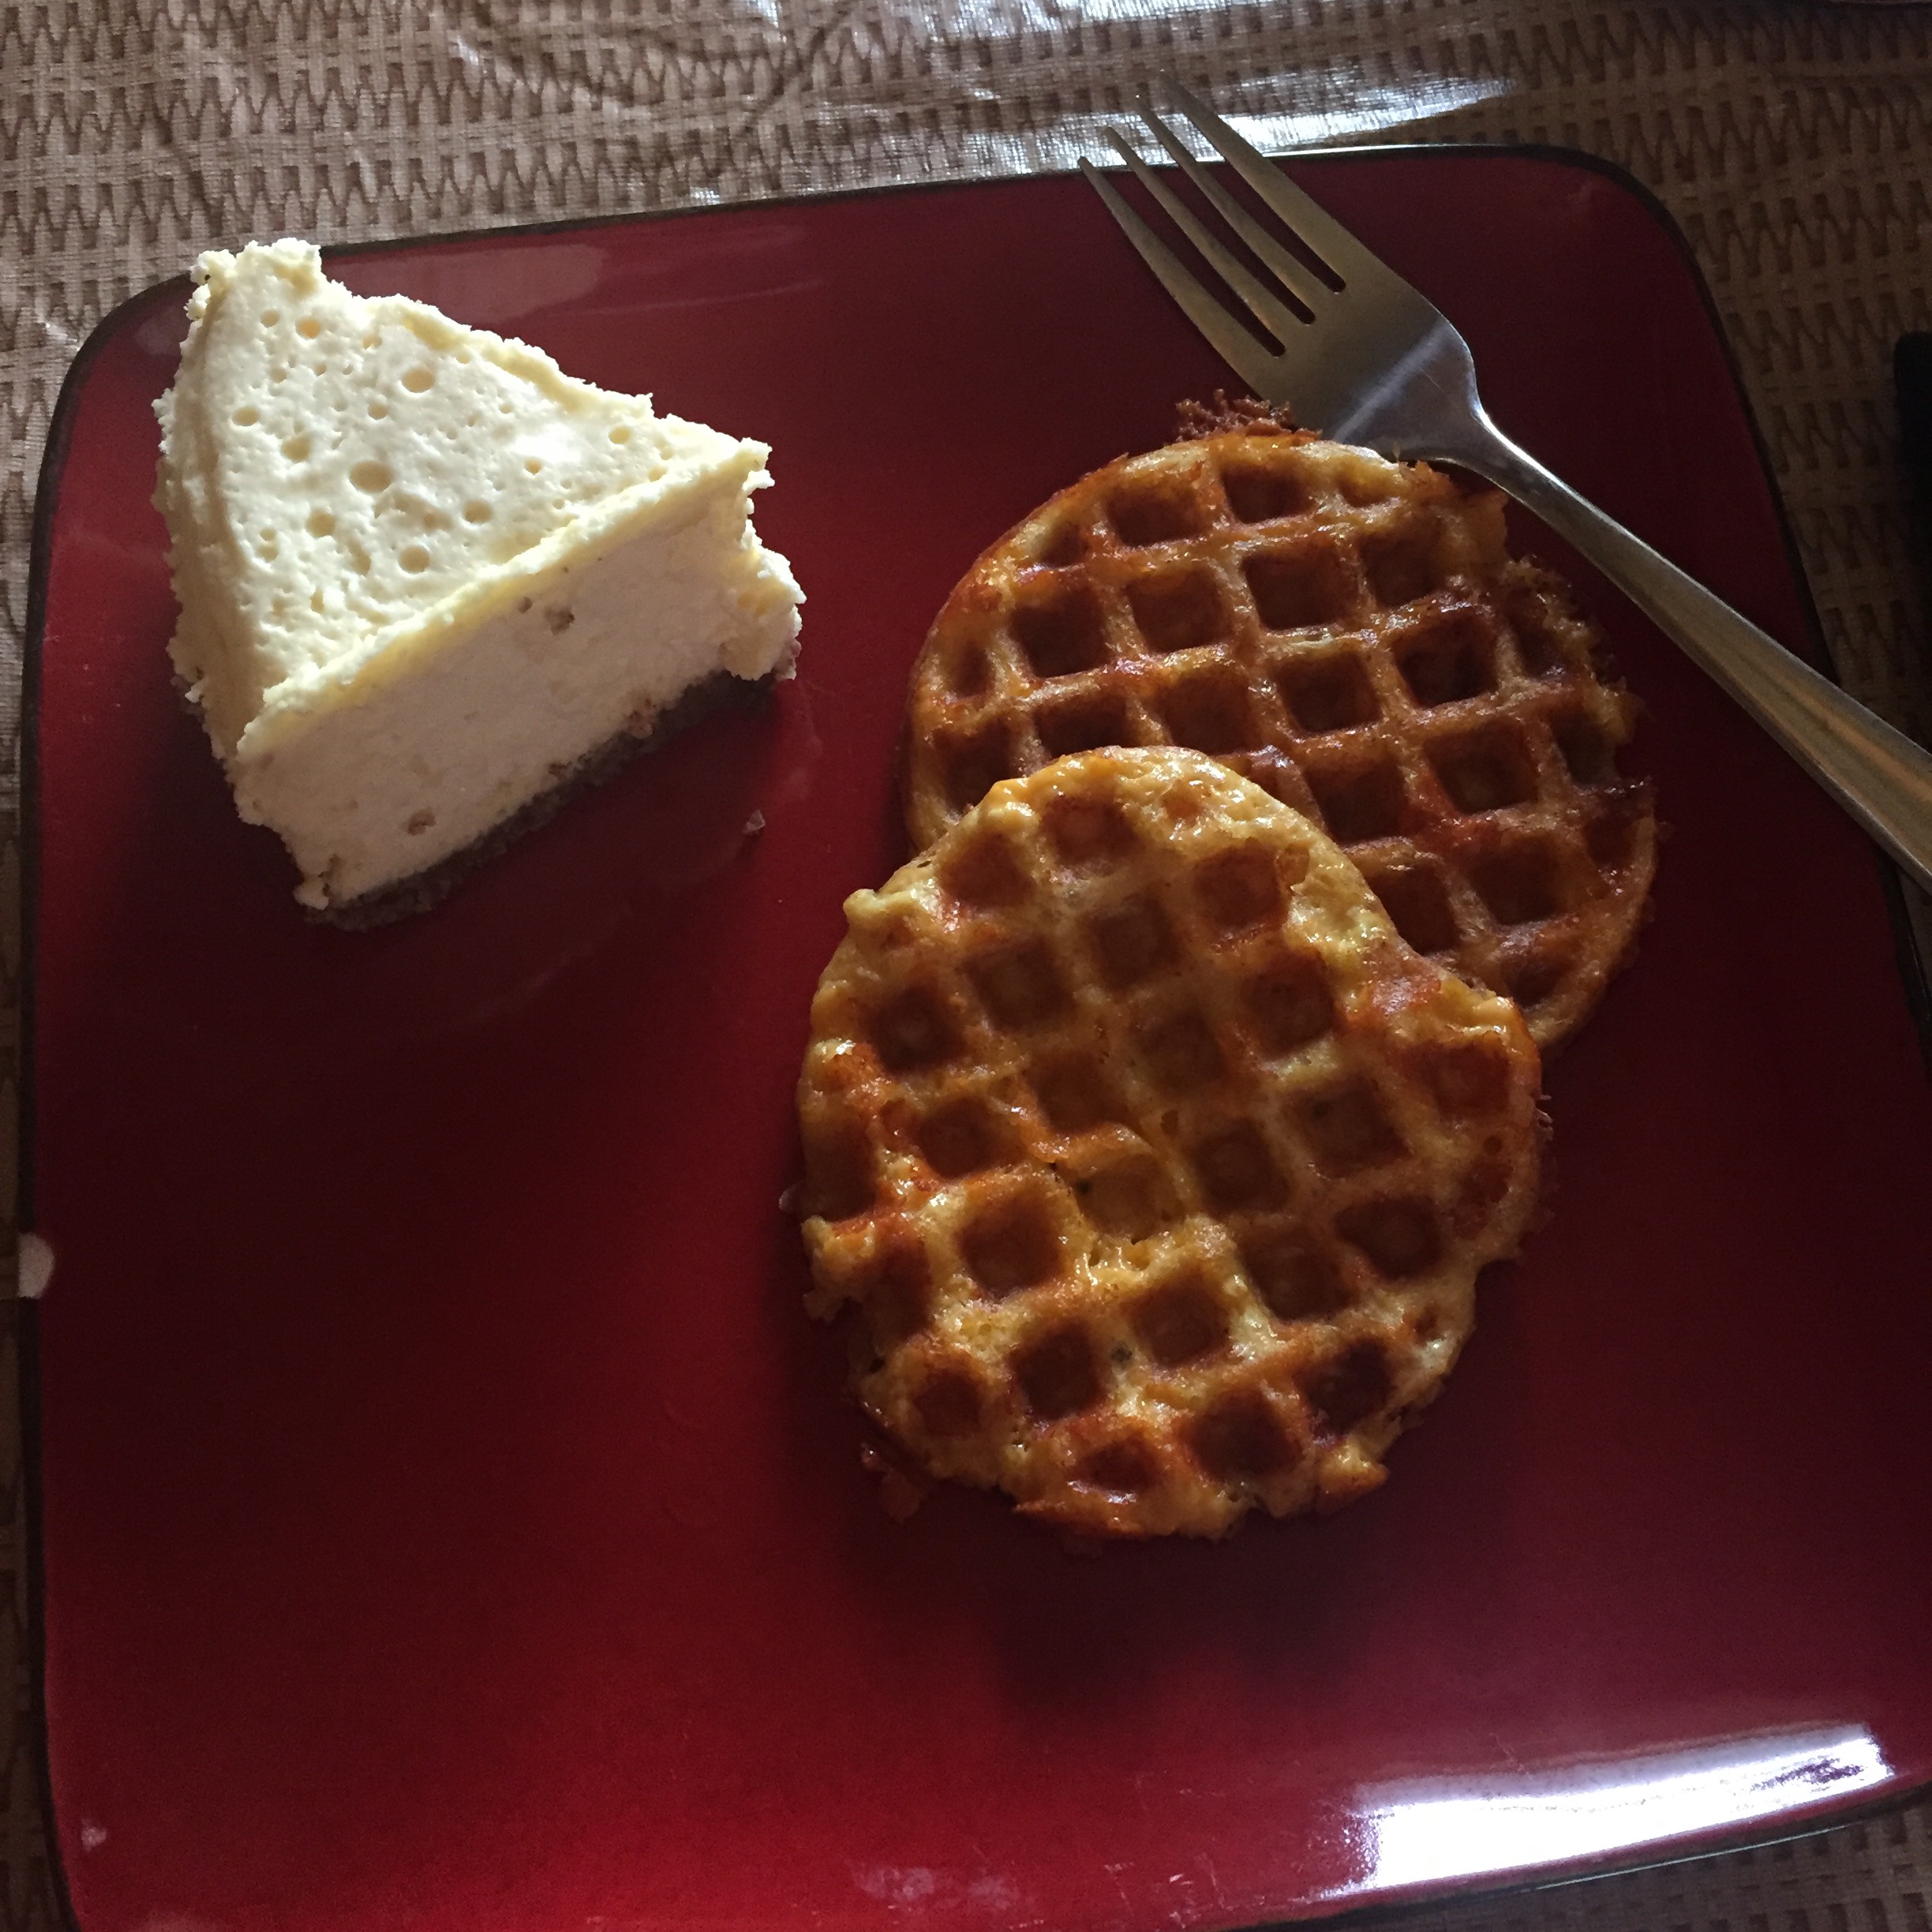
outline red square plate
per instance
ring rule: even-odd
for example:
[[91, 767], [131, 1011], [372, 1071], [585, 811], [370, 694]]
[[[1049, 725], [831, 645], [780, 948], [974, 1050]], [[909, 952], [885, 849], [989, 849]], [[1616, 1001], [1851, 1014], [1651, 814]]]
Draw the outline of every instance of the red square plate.
[[[1073, 1553], [983, 1496], [948, 1492], [895, 1526], [861, 1477], [837, 1342], [803, 1318], [799, 1244], [779, 1204], [796, 1160], [790, 1098], [815, 977], [841, 931], [841, 900], [903, 856], [892, 790], [904, 678], [929, 618], [977, 549], [1065, 481], [1166, 434], [1174, 401], [1227, 380], [1078, 182], [1061, 178], [389, 246], [339, 257], [342, 275], [539, 342], [575, 373], [775, 444], [777, 483], [759, 515], [809, 590], [803, 674], [760, 713], [717, 718], [570, 809], [428, 918], [361, 935], [304, 923], [275, 841], [241, 824], [163, 656], [173, 612], [150, 486], [182, 288], [141, 297], [103, 325], [65, 393], [43, 497], [39, 572], [31, 1215], [57, 1259], [37, 1333], [46, 1695], [62, 1859], [84, 1932], [163, 1927], [519, 1932], [687, 1927], [1217, 1927], [1792, 1827], [1932, 1777], [1931, 1108], [1874, 854], [1766, 741], [1599, 583], [1585, 583], [1651, 713], [1641, 743], [1674, 828], [1642, 958], [1552, 1077], [1556, 1207], [1386, 1490], [1329, 1522], [1251, 1525], [1230, 1542]], [[1401, 152], [1297, 163], [1296, 173], [1465, 328], [1497, 417], [1566, 476], [1799, 648], [1807, 614], [1750, 428], [1693, 270], [1652, 208], [1603, 173], [1547, 155]]]

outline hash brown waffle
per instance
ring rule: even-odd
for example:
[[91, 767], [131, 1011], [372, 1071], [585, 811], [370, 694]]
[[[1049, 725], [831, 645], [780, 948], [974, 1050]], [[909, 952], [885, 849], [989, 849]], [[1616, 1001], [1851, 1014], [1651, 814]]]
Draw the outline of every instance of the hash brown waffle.
[[1600, 639], [1554, 574], [1507, 556], [1502, 496], [1489, 489], [1467, 493], [1444, 474], [1261, 422], [1118, 460], [1061, 492], [979, 557], [936, 620], [911, 679], [904, 802], [915, 847], [934, 841], [996, 781], [1093, 746], [1178, 743], [1213, 754], [1326, 828], [1348, 851], [1411, 945], [1517, 1000], [1546, 1052], [1579, 1027], [1634, 947], [1654, 871], [1657, 829], [1648, 787], [1620, 777], [1616, 758], [1633, 730], [1634, 702], [1598, 663]]
[[813, 1312], [854, 1310], [855, 1391], [868, 1415], [932, 1474], [1006, 1489], [1028, 1515], [1095, 1535], [1221, 1534], [1256, 1504], [1278, 1515], [1341, 1504], [1382, 1481], [1381, 1455], [1410, 1416], [1432, 1396], [1470, 1329], [1477, 1271], [1515, 1251], [1533, 1208], [1539, 1164], [1538, 1056], [1516, 1008], [1425, 961], [1404, 943], [1343, 853], [1309, 822], [1210, 758], [1173, 748], [1092, 752], [1001, 784], [926, 853], [846, 904], [849, 931], [821, 979], [799, 1091]]

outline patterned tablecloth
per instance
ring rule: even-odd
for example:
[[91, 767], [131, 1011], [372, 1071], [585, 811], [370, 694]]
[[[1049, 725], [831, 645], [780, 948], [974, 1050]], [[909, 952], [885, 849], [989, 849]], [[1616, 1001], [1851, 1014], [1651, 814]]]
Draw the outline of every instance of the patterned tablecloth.
[[[1838, 671], [1853, 691], [1921, 738], [1932, 737], [1926, 584], [1913, 570], [1888, 372], [1896, 335], [1932, 327], [1932, 7], [1511, 0], [5, 0], [0, 19], [0, 1128], [11, 1141], [17, 1060], [19, 854], [12, 807], [30, 522], [40, 450], [62, 374], [93, 324], [129, 293], [180, 271], [200, 249], [292, 232], [335, 242], [859, 185], [1065, 167], [1153, 72], [1172, 66], [1200, 82], [1264, 145], [1421, 139], [1541, 141], [1585, 149], [1619, 163], [1659, 194], [1684, 228], [1709, 280], [1771, 451]], [[1790, 1844], [1535, 1893], [1392, 1915], [1404, 1925], [1815, 1932], [1926, 1932], [1932, 1881], [1932, 1803]], [[25, 1634], [24, 1530], [10, 1320], [0, 1339], [0, 1657], [11, 1676], [0, 1750], [0, 1926], [59, 1924], [45, 1842]], [[9, 1230], [14, 1159], [0, 1146]]]

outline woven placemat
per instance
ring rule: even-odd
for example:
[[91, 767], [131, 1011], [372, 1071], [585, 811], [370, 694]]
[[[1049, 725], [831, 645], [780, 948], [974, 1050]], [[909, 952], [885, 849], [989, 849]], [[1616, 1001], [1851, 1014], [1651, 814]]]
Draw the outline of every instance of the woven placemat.
[[[1428, 138], [1543, 142], [1581, 148], [1619, 163], [1661, 196], [1685, 229], [1709, 282], [1769, 445], [1839, 673], [1855, 694], [1922, 739], [1932, 732], [1925, 605], [1912, 568], [1886, 372], [1896, 335], [1932, 325], [1932, 7], [1590, 4], [1582, 0], [1286, 0], [1262, 6], [1182, 0], [7, 0], [0, 20], [0, 1236], [11, 1241], [18, 1040], [18, 848], [13, 812], [29, 527], [39, 457], [62, 375], [92, 325], [130, 292], [180, 271], [201, 248], [292, 232], [330, 243], [837, 188], [1067, 167], [1159, 69], [1178, 68], [1267, 145]], [[1932, 1932], [1932, 1804], [1786, 1845], [1553, 1889], [1381, 1916], [1389, 1924], [1547, 1932]], [[1, 1716], [0, 1932], [60, 1925], [44, 1833], [26, 1641], [24, 1539], [13, 1326], [0, 1319], [0, 1662], [11, 1676]]]

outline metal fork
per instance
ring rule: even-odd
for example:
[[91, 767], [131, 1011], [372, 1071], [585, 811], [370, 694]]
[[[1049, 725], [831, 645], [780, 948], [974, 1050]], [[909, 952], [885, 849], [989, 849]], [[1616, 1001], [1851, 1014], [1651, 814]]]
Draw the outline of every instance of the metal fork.
[[1196, 278], [1103, 174], [1083, 159], [1082, 170], [1149, 267], [1216, 350], [1260, 399], [1293, 406], [1298, 420], [1393, 458], [1454, 462], [1507, 491], [1589, 558], [1806, 769], [1922, 886], [1932, 892], [1932, 755], [1869, 711], [1574, 491], [1496, 429], [1481, 404], [1470, 349], [1447, 319], [1177, 80], [1163, 77], [1181, 113], [1329, 275], [1316, 274], [1217, 182], [1143, 96], [1140, 116], [1163, 149], [1273, 280], [1259, 275], [1111, 129], [1110, 140], [1171, 220], [1281, 347], [1267, 349]]

